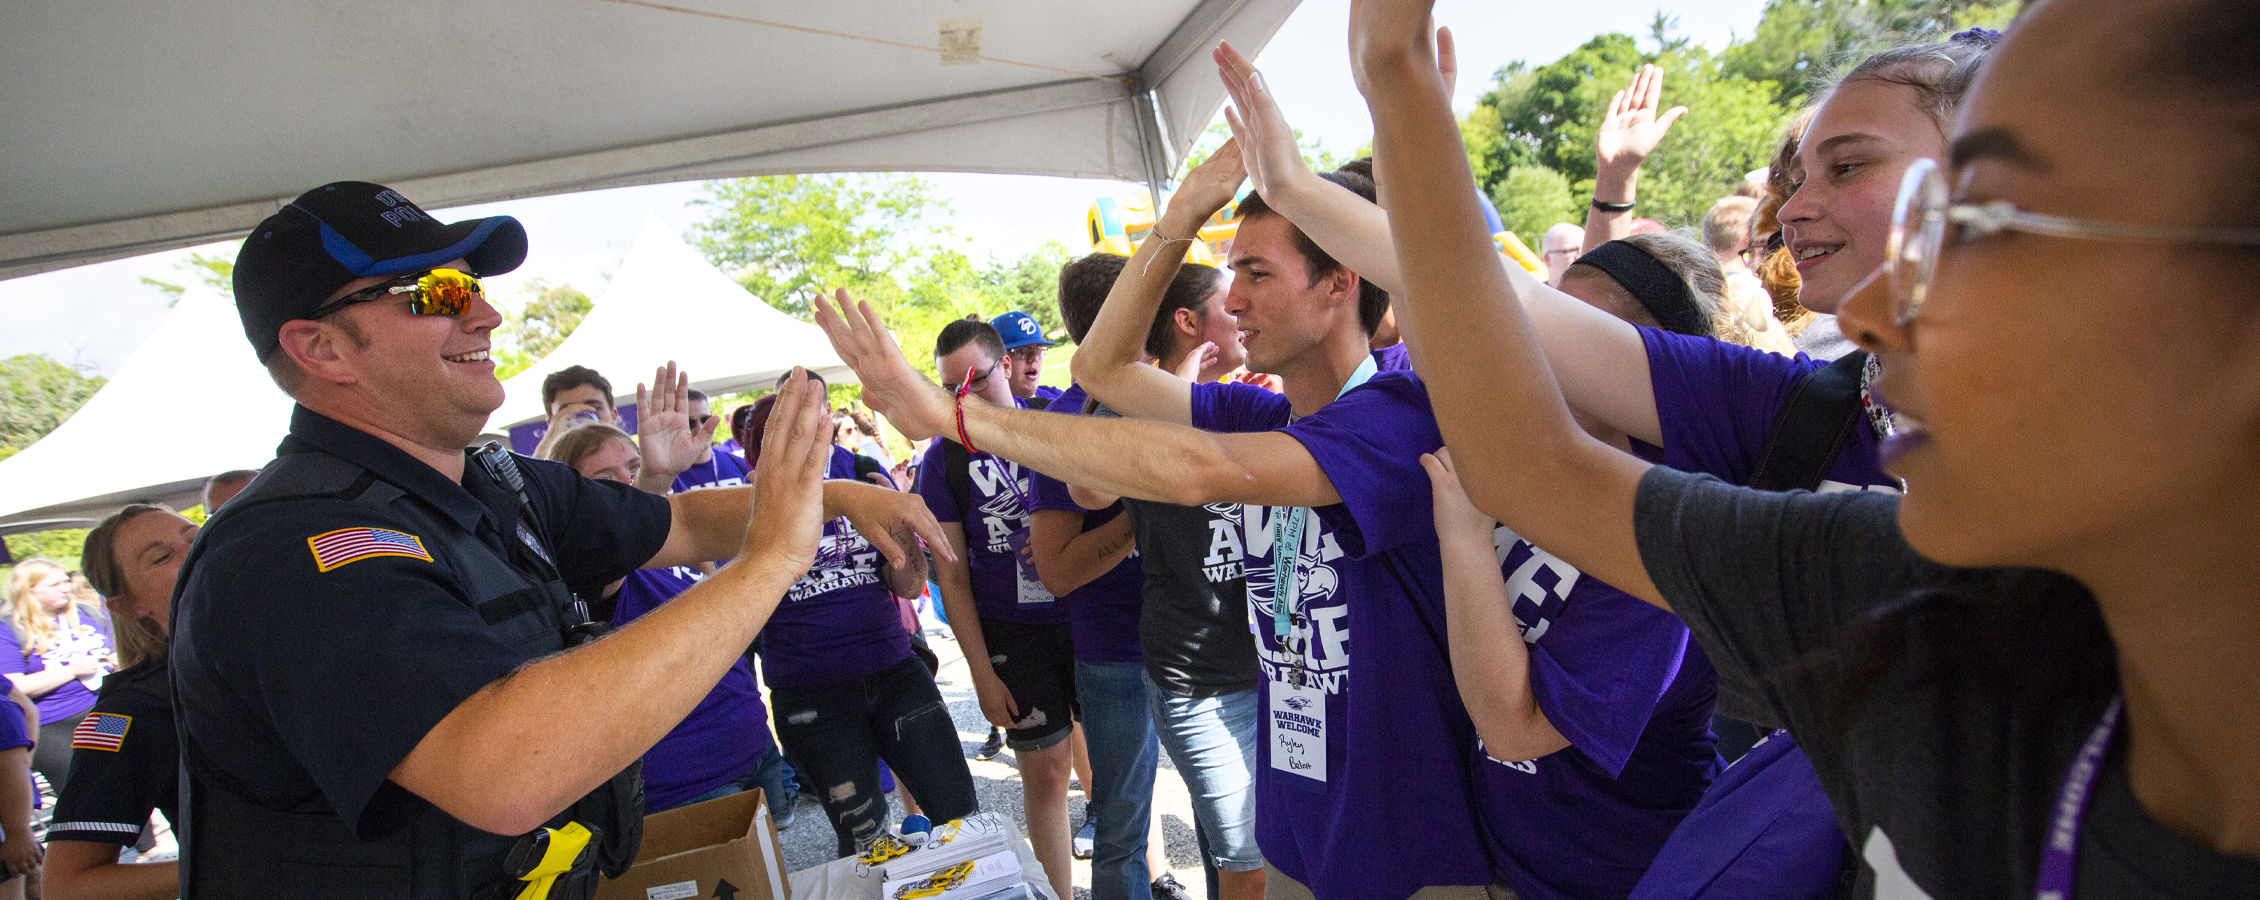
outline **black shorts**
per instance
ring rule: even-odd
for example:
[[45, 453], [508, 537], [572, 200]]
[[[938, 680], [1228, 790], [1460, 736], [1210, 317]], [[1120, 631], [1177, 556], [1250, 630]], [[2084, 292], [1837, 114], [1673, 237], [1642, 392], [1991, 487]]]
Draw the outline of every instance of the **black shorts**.
[[1014, 727], [1007, 729], [1007, 746], [1016, 751], [1044, 750], [1065, 740], [1079, 711], [1075, 691], [1073, 645], [1069, 624], [1029, 625], [983, 619], [982, 632], [994, 671], [1011, 695], [1019, 714]]

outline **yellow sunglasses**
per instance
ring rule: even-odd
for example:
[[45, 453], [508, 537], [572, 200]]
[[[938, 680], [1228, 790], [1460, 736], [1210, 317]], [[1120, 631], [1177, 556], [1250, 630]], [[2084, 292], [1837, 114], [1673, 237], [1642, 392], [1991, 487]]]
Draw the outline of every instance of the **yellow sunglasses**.
[[483, 296], [482, 288], [476, 276], [454, 269], [441, 268], [407, 274], [347, 295], [316, 309], [308, 318], [319, 318], [351, 304], [383, 299], [402, 293], [409, 294], [409, 312], [414, 315], [438, 315], [457, 316], [463, 314], [473, 302]]

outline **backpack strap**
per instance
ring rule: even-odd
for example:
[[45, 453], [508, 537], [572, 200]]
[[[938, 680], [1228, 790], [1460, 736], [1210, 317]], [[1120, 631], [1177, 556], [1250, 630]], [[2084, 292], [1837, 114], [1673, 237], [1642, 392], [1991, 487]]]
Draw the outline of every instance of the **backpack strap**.
[[1746, 485], [1768, 491], [1815, 490], [1864, 417], [1861, 401], [1861, 377], [1869, 353], [1857, 350], [1799, 378], [1768, 433], [1762, 458]]
[[961, 522], [971, 520], [972, 511], [970, 501], [972, 487], [970, 473], [970, 455], [963, 446], [948, 438], [938, 438], [944, 442], [943, 473], [948, 489], [960, 512]]

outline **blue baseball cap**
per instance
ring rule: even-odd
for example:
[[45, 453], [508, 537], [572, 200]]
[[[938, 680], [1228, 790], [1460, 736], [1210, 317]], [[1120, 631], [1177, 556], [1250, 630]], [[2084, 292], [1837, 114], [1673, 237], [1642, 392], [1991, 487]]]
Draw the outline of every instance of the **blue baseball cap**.
[[1045, 339], [1042, 328], [1031, 315], [1019, 311], [1010, 311], [994, 318], [988, 323], [1003, 337], [1005, 349], [1010, 350], [1031, 345], [1054, 346], [1055, 342]]
[[500, 216], [443, 224], [398, 193], [381, 185], [363, 182], [336, 182], [307, 191], [254, 228], [239, 252], [233, 273], [234, 293], [247, 336], [262, 363], [279, 348], [279, 327], [312, 314], [330, 294], [358, 278], [407, 274], [463, 258], [480, 278], [511, 271], [522, 263], [529, 247], [525, 230], [514, 217]]

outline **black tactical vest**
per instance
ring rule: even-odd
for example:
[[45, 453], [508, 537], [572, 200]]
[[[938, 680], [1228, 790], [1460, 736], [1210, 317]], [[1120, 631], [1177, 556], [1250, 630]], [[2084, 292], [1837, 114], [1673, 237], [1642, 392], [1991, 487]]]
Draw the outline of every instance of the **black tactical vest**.
[[[522, 885], [504, 871], [518, 836], [493, 835], [467, 825], [389, 782], [379, 789], [378, 802], [410, 811], [407, 823], [376, 841], [361, 841], [332, 810], [286, 811], [267, 808], [213, 760], [214, 748], [199, 747], [184, 723], [179, 727], [183, 761], [181, 877], [185, 898], [314, 897], [339, 899], [512, 897]], [[435, 561], [445, 562], [466, 585], [474, 607], [500, 639], [531, 660], [565, 649], [565, 611], [574, 599], [542, 548], [538, 525], [512, 501], [506, 521], [516, 526], [503, 551], [355, 463], [321, 451], [282, 455], [209, 523], [206, 529], [267, 504], [302, 499], [340, 499], [382, 510], [388, 519], [412, 522]], [[613, 877], [631, 865], [640, 840], [643, 797], [639, 762], [547, 823], [552, 828], [577, 820], [599, 833], [597, 865]], [[185, 586], [205, 547], [200, 540], [183, 566], [179, 583]]]

